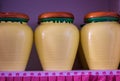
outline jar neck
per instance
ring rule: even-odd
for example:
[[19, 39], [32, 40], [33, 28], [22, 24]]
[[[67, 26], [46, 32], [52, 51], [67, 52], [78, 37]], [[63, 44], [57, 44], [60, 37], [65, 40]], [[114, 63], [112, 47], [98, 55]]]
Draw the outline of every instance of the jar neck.
[[4, 21], [5, 22], [10, 22], [8, 21], [13, 22], [18, 22], [23, 23], [23, 22], [27, 23], [29, 21], [27, 19], [19, 18], [0, 18], [0, 22]]
[[116, 21], [114, 22], [119, 22], [119, 18], [115, 17], [97, 17], [95, 18], [89, 18], [85, 19], [85, 23], [98, 22], [111, 22]]
[[71, 18], [41, 18], [43, 19], [39, 19], [38, 23], [47, 22], [60, 23], [73, 23], [73, 19]]

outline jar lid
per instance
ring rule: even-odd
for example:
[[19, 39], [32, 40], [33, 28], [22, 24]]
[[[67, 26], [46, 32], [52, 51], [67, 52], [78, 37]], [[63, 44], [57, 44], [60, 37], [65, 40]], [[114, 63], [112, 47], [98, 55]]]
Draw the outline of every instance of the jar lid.
[[0, 18], [19, 18], [29, 20], [29, 19], [28, 15], [22, 13], [12, 12], [0, 12]]
[[118, 13], [114, 12], [109, 12], [105, 11], [107, 12], [101, 11], [99, 12], [95, 12], [87, 13], [89, 14], [85, 15], [85, 19], [90, 18], [103, 17], [120, 17], [120, 15]]
[[43, 13], [38, 16], [38, 19], [49, 18], [70, 18], [74, 19], [74, 17], [72, 13], [66, 12], [45, 12], [47, 13]]
[[114, 12], [106, 12], [103, 11], [99, 12], [95, 12], [87, 13], [89, 14], [85, 15], [84, 20], [85, 23], [98, 22], [104, 22], [109, 21], [110, 22], [114, 21], [118, 22], [120, 18], [120, 15], [118, 13]]

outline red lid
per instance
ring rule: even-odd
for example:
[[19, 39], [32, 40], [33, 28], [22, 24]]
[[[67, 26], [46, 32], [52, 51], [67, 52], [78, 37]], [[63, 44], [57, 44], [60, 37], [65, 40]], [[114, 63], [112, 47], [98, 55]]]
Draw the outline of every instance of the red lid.
[[66, 12], [45, 12], [47, 13], [43, 13], [38, 16], [39, 19], [44, 18], [73, 18], [74, 20], [74, 17], [72, 13]]
[[12, 12], [0, 12], [0, 18], [21, 18], [29, 20], [29, 19], [28, 15], [22, 13]]
[[85, 15], [85, 19], [89, 18], [102, 17], [120, 17], [120, 15], [118, 13], [114, 12], [106, 12], [102, 11], [100, 12], [95, 12], [87, 13], [89, 14]]

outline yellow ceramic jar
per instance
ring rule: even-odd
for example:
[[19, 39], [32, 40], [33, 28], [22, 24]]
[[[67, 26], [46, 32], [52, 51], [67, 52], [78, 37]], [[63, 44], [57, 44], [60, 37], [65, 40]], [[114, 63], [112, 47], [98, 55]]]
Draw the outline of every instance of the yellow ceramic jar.
[[70, 13], [66, 12], [47, 12], [49, 13], [44, 13], [39, 16], [39, 20], [41, 24], [36, 28], [35, 35], [35, 42], [37, 50], [42, 66], [44, 70], [71, 70], [74, 62], [78, 46], [79, 38], [79, 32], [76, 26], [72, 24], [74, 16]]
[[31, 49], [33, 40], [33, 33], [31, 29], [27, 24], [27, 22], [29, 19], [30, 18], [26, 15], [21, 13], [5, 12], [1, 12], [0, 15], [0, 71], [21, 71], [25, 70], [27, 64]]
[[89, 69], [96, 70], [110, 70], [117, 69], [119, 64], [120, 54], [120, 26], [118, 22], [119, 20], [119, 15], [117, 13], [111, 12], [91, 12], [93, 13], [88, 13], [85, 17], [86, 26], [85, 24], [81, 31], [81, 40], [83, 48], [85, 55], [89, 68]]

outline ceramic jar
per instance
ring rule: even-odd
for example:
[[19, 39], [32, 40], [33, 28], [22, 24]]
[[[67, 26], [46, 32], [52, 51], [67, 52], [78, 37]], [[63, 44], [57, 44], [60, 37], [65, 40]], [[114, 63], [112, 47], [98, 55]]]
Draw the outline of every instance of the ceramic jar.
[[78, 46], [79, 40], [79, 32], [76, 26], [74, 24], [73, 26], [73, 21], [74, 17], [71, 13], [67, 12], [48, 12], [46, 13], [40, 14], [38, 18], [40, 23], [36, 29], [35, 32], [35, 42], [38, 54], [39, 57], [43, 68], [43, 70], [71, 70], [74, 62]]
[[0, 71], [24, 71], [26, 67], [30, 53], [32, 47], [33, 37], [33, 33], [31, 29], [27, 24], [27, 23], [29, 19], [29, 17], [25, 14], [21, 13], [9, 12], [0, 12]]
[[86, 59], [89, 67], [89, 69], [96, 70], [113, 70], [118, 68], [120, 56], [120, 26], [118, 22], [120, 17], [117, 13], [113, 12], [92, 12], [85, 15], [85, 19], [84, 19], [86, 24], [85, 24], [81, 30], [81, 41], [85, 56]]

